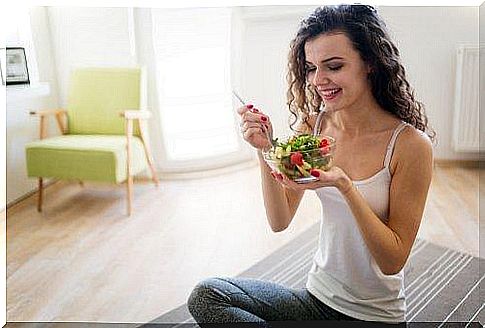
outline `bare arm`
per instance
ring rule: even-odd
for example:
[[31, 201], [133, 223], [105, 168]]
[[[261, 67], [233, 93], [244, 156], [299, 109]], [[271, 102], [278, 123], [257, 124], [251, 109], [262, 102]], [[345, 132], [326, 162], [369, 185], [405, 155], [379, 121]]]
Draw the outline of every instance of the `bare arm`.
[[399, 153], [395, 170], [390, 187], [389, 212], [389, 219], [387, 225], [379, 219], [357, 189], [352, 185], [342, 192], [357, 222], [366, 244], [381, 270], [385, 274], [397, 274], [405, 264], [417, 234], [421, 221], [432, 176], [432, 165], [433, 159], [431, 142], [425, 137], [420, 135], [416, 132], [406, 129], [396, 145], [395, 154]]
[[260, 164], [263, 196], [268, 222], [271, 228], [275, 232], [279, 232], [285, 230], [289, 225], [294, 217], [298, 207], [304, 194], [304, 191], [290, 189], [285, 187], [272, 177], [271, 170], [267, 164], [265, 163], [260, 151], [258, 151], [258, 156]]

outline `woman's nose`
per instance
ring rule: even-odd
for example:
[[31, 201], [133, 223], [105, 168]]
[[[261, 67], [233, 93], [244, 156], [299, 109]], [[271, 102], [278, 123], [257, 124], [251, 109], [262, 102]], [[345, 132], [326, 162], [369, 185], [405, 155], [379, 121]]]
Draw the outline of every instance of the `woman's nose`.
[[313, 77], [313, 84], [315, 85], [319, 85], [328, 84], [329, 82], [329, 80], [324, 71], [320, 70], [317, 68]]

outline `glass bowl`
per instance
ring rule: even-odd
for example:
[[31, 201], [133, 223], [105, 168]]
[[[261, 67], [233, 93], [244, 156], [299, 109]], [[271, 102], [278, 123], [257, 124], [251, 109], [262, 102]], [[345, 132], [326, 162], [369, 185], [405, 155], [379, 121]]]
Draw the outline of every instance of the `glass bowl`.
[[299, 135], [301, 136], [293, 136], [289, 138], [284, 142], [280, 142], [276, 141], [272, 147], [262, 152], [265, 161], [271, 169], [285, 175], [291, 180], [297, 183], [306, 183], [319, 180], [310, 174], [311, 169], [318, 169], [326, 171], [330, 169], [333, 163], [333, 157], [336, 145], [335, 139], [329, 136]]

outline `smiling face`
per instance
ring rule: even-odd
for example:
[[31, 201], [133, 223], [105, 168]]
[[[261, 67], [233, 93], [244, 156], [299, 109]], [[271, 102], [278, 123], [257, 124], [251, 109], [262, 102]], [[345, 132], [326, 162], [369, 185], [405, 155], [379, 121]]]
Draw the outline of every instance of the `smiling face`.
[[324, 102], [326, 110], [331, 111], [336, 111], [347, 108], [352, 108], [358, 106], [372, 97], [370, 84], [367, 78], [370, 68], [361, 58], [359, 53], [355, 50], [349, 38], [342, 32], [338, 33], [337, 32], [330, 34], [322, 34], [306, 42], [304, 48], [305, 52], [307, 79], [315, 88]]

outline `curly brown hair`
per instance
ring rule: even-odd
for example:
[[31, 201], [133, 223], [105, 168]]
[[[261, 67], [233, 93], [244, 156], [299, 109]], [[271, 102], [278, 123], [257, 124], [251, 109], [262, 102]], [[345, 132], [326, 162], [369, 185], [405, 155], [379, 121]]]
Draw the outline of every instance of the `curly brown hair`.
[[364, 62], [370, 65], [371, 71], [368, 77], [371, 84], [372, 93], [377, 102], [382, 108], [427, 134], [433, 141], [436, 134], [428, 125], [428, 121], [423, 104], [415, 99], [414, 92], [406, 78], [405, 71], [400, 59], [399, 51], [391, 39], [384, 23], [374, 7], [366, 5], [339, 5], [335, 6], [326, 6], [317, 8], [310, 16], [302, 21], [295, 37], [290, 44], [287, 79], [288, 83], [287, 98], [287, 103], [293, 119], [290, 125], [291, 129], [296, 132], [294, 126], [299, 120], [309, 128], [311, 128], [308, 122], [310, 115], [318, 113], [324, 105], [321, 98], [311, 83], [308, 83], [307, 78], [304, 47], [306, 42], [324, 33], [343, 32], [350, 40]]

